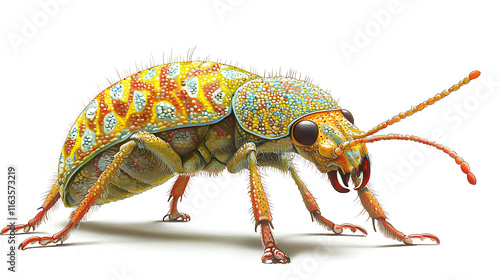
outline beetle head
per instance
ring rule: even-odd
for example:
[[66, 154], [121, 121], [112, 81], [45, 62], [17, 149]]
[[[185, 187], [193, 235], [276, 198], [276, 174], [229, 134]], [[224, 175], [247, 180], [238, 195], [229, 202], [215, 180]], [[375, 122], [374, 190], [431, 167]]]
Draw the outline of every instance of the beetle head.
[[[348, 192], [347, 185], [351, 178], [356, 190], [361, 189], [367, 184], [370, 174], [370, 164], [368, 156], [368, 152], [364, 143], [351, 146], [340, 153], [337, 148], [343, 143], [354, 139], [358, 135], [364, 133], [354, 126], [354, 119], [351, 113], [344, 109], [315, 113], [304, 117], [295, 122], [291, 130], [291, 136], [295, 147], [299, 154], [315, 164], [320, 171], [328, 174], [333, 187], [340, 192]], [[337, 172], [339, 174], [345, 187], [340, 184], [337, 176]]]
[[476, 184], [476, 179], [467, 162], [465, 161], [449, 148], [430, 140], [418, 136], [397, 134], [379, 135], [374, 134], [420, 111], [447, 96], [480, 75], [480, 71], [473, 71], [467, 77], [443, 92], [434, 96], [405, 112], [400, 113], [385, 121], [365, 133], [355, 127], [352, 115], [346, 109], [339, 109], [314, 113], [298, 119], [292, 126], [291, 135], [294, 145], [299, 154], [315, 164], [320, 171], [328, 174], [333, 187], [340, 192], [350, 191], [339, 183], [336, 173], [340, 173], [343, 184], [347, 187], [350, 177], [353, 181], [355, 191], [364, 188], [368, 182], [370, 175], [370, 163], [365, 143], [371, 143], [383, 140], [403, 140], [412, 141], [431, 146], [441, 150], [455, 160], [465, 174], [470, 184]]

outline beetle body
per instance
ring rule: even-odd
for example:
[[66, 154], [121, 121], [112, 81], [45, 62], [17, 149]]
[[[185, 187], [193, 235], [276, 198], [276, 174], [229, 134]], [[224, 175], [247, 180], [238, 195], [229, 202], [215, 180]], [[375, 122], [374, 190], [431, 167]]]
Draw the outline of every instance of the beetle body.
[[[262, 144], [267, 140], [287, 137], [290, 123], [297, 118], [309, 113], [338, 107], [328, 94], [308, 84], [288, 78], [264, 79], [240, 69], [219, 63], [195, 61], [162, 65], [147, 69], [119, 81], [97, 95], [83, 111], [70, 130], [60, 157], [58, 180], [60, 194], [65, 205], [74, 206], [80, 203], [97, 179], [111, 162], [121, 143], [127, 141], [134, 133], [147, 132], [167, 142], [183, 164], [181, 168], [170, 165], [146, 149], [135, 149], [128, 161], [121, 165], [119, 174], [111, 181], [105, 193], [97, 199], [96, 204], [119, 200], [152, 188], [170, 179], [177, 173], [195, 173], [202, 170], [210, 172], [223, 171], [226, 163], [247, 139]], [[257, 136], [240, 135], [244, 131]], [[236, 107], [236, 115], [231, 111]]]
[[[147, 132], [157, 136], [167, 142], [178, 156], [184, 159], [198, 157], [200, 152], [208, 170], [221, 168], [214, 162], [210, 163], [213, 152], [206, 147], [205, 135], [210, 135], [223, 124], [212, 126], [229, 117], [233, 92], [247, 80], [257, 78], [257, 76], [236, 68], [216, 63], [204, 62], [184, 62], [167, 64], [150, 68], [123, 79], [103, 91], [93, 99], [80, 115], [70, 130], [60, 157], [58, 177], [59, 191], [65, 206], [73, 206], [79, 204], [112, 159], [122, 143], [128, 140], [134, 133]], [[130, 160], [122, 165], [120, 174], [111, 183], [108, 191], [97, 200], [97, 205], [127, 197], [144, 191], [160, 184], [174, 176], [177, 170], [170, 165], [166, 164], [153, 153], [149, 153], [143, 149], [138, 149], [130, 155]], [[183, 160], [187, 170], [177, 171], [190, 173], [197, 172], [200, 166], [189, 166], [194, 160]], [[235, 146], [228, 143], [220, 143], [220, 149]], [[234, 129], [234, 121], [223, 122]]]
[[[70, 230], [76, 225], [92, 206], [119, 200], [138, 194], [161, 184], [178, 175], [170, 193], [171, 207], [164, 221], [190, 221], [189, 215], [177, 211], [177, 203], [182, 196], [190, 178], [200, 172], [216, 174], [225, 169], [234, 174], [246, 168], [250, 171], [250, 196], [256, 227], [260, 226], [265, 250], [261, 261], [286, 263], [291, 260], [277, 247], [271, 231], [272, 219], [265, 191], [260, 181], [258, 166], [270, 166], [291, 174], [300, 192], [306, 207], [315, 220], [339, 235], [346, 228], [368, 234], [364, 228], [350, 224], [335, 224], [322, 215], [315, 200], [295, 171], [292, 154], [298, 154], [313, 163], [321, 173], [327, 173], [333, 187], [341, 193], [349, 192], [348, 185], [351, 180], [364, 208], [386, 236], [411, 244], [413, 238], [429, 238], [439, 243], [439, 239], [431, 234], [405, 235], [388, 223], [384, 212], [366, 185], [370, 177], [370, 164], [366, 143], [394, 139], [415, 141], [436, 147], [453, 157], [474, 185], [475, 179], [467, 163], [448, 149], [434, 142], [414, 136], [391, 135], [371, 136], [382, 129], [425, 108], [478, 76], [479, 72], [474, 72], [457, 85], [410, 110], [396, 116], [365, 133], [354, 126], [354, 119], [348, 111], [339, 107], [328, 93], [306, 82], [287, 77], [262, 77], [232, 66], [214, 62], [193, 61], [166, 64], [149, 68], [116, 82], [96, 96], [83, 111], [69, 131], [60, 157], [58, 178], [37, 215], [26, 224], [4, 229], [2, 232], [33, 229], [40, 224], [47, 212], [60, 198], [67, 207], [77, 206], [67, 227], [52, 236], [27, 238], [20, 246], [23, 250], [28, 244], [37, 242], [43, 245], [65, 240]], [[339, 183], [338, 174], [343, 184]]]

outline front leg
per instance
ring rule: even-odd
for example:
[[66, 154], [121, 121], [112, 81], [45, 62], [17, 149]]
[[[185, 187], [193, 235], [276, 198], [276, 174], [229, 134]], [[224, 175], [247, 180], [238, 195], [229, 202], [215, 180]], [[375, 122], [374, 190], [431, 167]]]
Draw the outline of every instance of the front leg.
[[367, 235], [366, 230], [362, 227], [348, 223], [340, 224], [336, 224], [332, 222], [323, 216], [322, 215], [316, 202], [314, 198], [304, 184], [300, 179], [292, 165], [290, 169], [291, 174], [302, 196], [304, 203], [306, 207], [309, 211], [312, 217], [321, 225], [331, 230], [336, 234], [341, 234], [345, 228], [350, 229], [353, 233], [359, 230], [365, 235]]
[[262, 258], [262, 262], [267, 263], [290, 263], [290, 258], [283, 253], [280, 249], [278, 249], [271, 230], [272, 226], [272, 219], [266, 194], [261, 182], [260, 175], [257, 168], [256, 147], [254, 143], [246, 143], [238, 149], [232, 158], [228, 161], [227, 166], [229, 172], [234, 173], [243, 168], [247, 168], [250, 172], [250, 195], [255, 222], [255, 231], [260, 224], [261, 228], [263, 245], [266, 247]]
[[434, 241], [439, 245], [440, 241], [435, 235], [426, 233], [420, 234], [415, 234], [407, 235], [395, 229], [393, 225], [387, 222], [387, 218], [384, 212], [379, 203], [374, 196], [369, 190], [367, 186], [366, 188], [358, 191], [358, 195], [360, 199], [361, 203], [371, 217], [373, 221], [377, 220], [379, 228], [386, 237], [400, 241], [402, 241], [408, 245], [414, 244], [412, 238], [418, 238], [422, 240], [425, 238], [428, 238]]
[[260, 166], [269, 166], [274, 167], [285, 172], [289, 172], [298, 188], [301, 194], [304, 204], [309, 212], [313, 221], [316, 220], [319, 224], [328, 229], [333, 231], [336, 234], [341, 234], [344, 229], [350, 229], [353, 233], [359, 230], [361, 232], [365, 235], [367, 235], [366, 230], [362, 227], [348, 223], [340, 224], [336, 224], [323, 216], [315, 199], [298, 175], [292, 163], [292, 158], [286, 154], [282, 153], [283, 154], [274, 154], [271, 156], [263, 156], [259, 161]]

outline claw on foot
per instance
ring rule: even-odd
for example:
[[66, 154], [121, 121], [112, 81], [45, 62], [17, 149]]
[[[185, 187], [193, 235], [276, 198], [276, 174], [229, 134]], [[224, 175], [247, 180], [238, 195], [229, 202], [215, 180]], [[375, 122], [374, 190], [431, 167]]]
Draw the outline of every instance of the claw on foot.
[[271, 246], [266, 248], [263, 255], [262, 256], [262, 262], [267, 264], [274, 263], [284, 263], [282, 264], [290, 263], [290, 258], [282, 251], [275, 246]]
[[321, 224], [325, 225], [329, 228], [336, 234], [341, 234], [345, 228], [349, 229], [354, 233], [359, 230], [361, 232], [365, 235], [367, 235], [367, 231], [362, 227], [355, 225], [347, 223], [340, 225], [335, 224], [321, 215], [319, 211], [314, 211], [313, 214]]
[[436, 242], [438, 246], [440, 243], [440, 241], [438, 237], [432, 234], [424, 233], [422, 234], [415, 234], [407, 235], [403, 238], [403, 242], [408, 245], [412, 245], [413, 243], [412, 237], [413, 238], [418, 238], [423, 241], [426, 238], [431, 239], [431, 240]]
[[62, 242], [62, 239], [60, 238], [55, 238], [47, 236], [43, 237], [31, 237], [22, 242], [19, 246], [18, 249], [23, 250], [25, 250], [27, 246], [31, 244], [32, 245], [38, 242], [39, 244], [44, 246], [50, 243], [56, 243], [60, 241]]
[[42, 207], [41, 207], [37, 210], [43, 209], [37, 215], [26, 224], [17, 225], [13, 227], [7, 227], [3, 228], [0, 234], [4, 234], [12, 230], [15, 232], [20, 231], [18, 230], [23, 229], [24, 232], [28, 232], [35, 229], [35, 227], [39, 226], [47, 210]]
[[182, 213], [178, 213], [174, 215], [172, 215], [168, 214], [163, 217], [163, 221], [170, 222], [186, 222], [190, 221], [190, 217], [188, 214]]
[[367, 235], [367, 231], [362, 227], [347, 223], [345, 224], [339, 225], [335, 225], [333, 229], [334, 233], [339, 234], [341, 234], [342, 233], [344, 228], [350, 229], [353, 232], [351, 233], [355, 233], [358, 230], [362, 232], [365, 235]]
[[23, 225], [18, 225], [14, 227], [7, 227], [3, 228], [0, 234], [4, 234], [12, 230], [15, 232], [20, 231], [18, 230], [23, 229], [24, 232], [27, 232], [31, 230], [32, 228], [34, 231], [35, 227], [36, 226], [31, 226], [28, 224], [21, 224]]
[[426, 237], [434, 241], [438, 244], [440, 244], [440, 242], [439, 238], [432, 234], [427, 233], [419, 234], [414, 234], [406, 235], [403, 233], [395, 229], [393, 225], [388, 222], [384, 219], [378, 219], [376, 220], [380, 223], [379, 226], [381, 229], [385, 228], [385, 233], [383, 234], [390, 238], [400, 240], [398, 241], [402, 241], [407, 245], [412, 245], [413, 243], [412, 237], [413, 238], [419, 238], [423, 241]]

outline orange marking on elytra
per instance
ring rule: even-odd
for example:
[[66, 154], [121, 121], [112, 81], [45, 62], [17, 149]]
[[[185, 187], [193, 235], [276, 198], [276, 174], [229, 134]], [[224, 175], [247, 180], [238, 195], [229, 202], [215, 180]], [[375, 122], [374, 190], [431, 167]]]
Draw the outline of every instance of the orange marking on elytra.
[[104, 98], [105, 96], [104, 92], [100, 94], [99, 104], [100, 108], [98, 120], [99, 124], [100, 125], [102, 126], [104, 121], [104, 117], [111, 111], [105, 102]]

